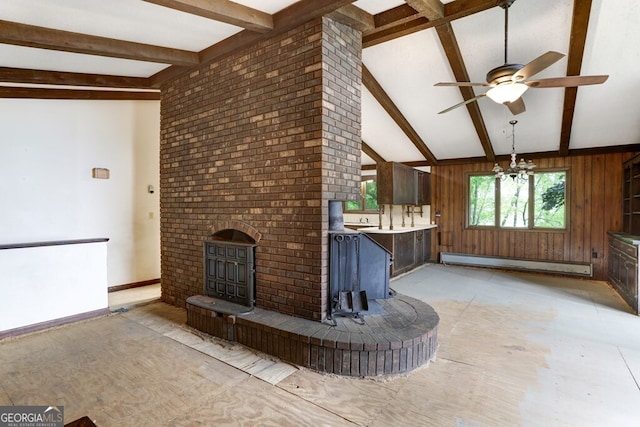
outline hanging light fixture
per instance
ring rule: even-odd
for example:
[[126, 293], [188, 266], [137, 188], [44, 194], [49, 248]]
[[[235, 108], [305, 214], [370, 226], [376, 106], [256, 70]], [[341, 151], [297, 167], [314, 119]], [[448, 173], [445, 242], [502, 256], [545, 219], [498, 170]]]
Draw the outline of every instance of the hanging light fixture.
[[515, 125], [517, 124], [517, 120], [513, 120], [509, 122], [512, 126], [512, 146], [511, 161], [509, 167], [505, 170], [496, 162], [492, 170], [495, 174], [496, 179], [506, 179], [506, 177], [510, 177], [514, 180], [517, 178], [521, 180], [526, 180], [530, 176], [535, 174], [533, 169], [537, 166], [530, 160], [526, 161], [523, 159], [516, 163], [515, 140]]
[[492, 100], [497, 103], [503, 104], [508, 102], [509, 103], [513, 102], [520, 98], [528, 88], [525, 84], [513, 82], [504, 82], [506, 83], [501, 83], [491, 88], [486, 94]]

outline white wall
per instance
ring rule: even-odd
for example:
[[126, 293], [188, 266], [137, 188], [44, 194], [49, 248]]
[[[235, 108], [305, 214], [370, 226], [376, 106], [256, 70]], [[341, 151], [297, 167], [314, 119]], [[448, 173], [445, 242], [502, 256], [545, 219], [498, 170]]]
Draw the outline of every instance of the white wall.
[[[0, 99], [0, 244], [106, 237], [110, 239], [107, 245], [107, 272], [108, 286], [112, 286], [152, 279], [160, 277], [159, 186], [159, 101], [105, 101]], [[109, 168], [111, 177], [107, 180], [91, 178], [94, 167]], [[155, 187], [154, 195], [147, 192], [148, 184]]]
[[0, 332], [105, 309], [108, 305], [107, 283], [107, 250], [105, 242], [27, 248], [7, 249], [0, 250]]

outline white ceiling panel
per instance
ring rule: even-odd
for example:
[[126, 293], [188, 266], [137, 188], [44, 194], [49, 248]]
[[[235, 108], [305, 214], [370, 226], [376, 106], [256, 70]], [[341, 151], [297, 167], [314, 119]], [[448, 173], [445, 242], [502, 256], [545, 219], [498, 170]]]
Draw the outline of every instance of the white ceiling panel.
[[[507, 108], [494, 102], [487, 97], [478, 101], [496, 155], [511, 153], [511, 139], [504, 136], [511, 135], [509, 121], [515, 119], [519, 121], [516, 131], [516, 152], [538, 152], [558, 150], [561, 124], [564, 88], [546, 88], [544, 89], [529, 89], [523, 96], [527, 111], [516, 116], [512, 115]], [[538, 0], [536, 1], [520, 1], [513, 4], [509, 11], [508, 50], [508, 62], [525, 64], [550, 50], [567, 53], [569, 41], [569, 29], [565, 23], [571, 21], [572, 0]], [[477, 82], [485, 82], [487, 73], [492, 69], [504, 64], [504, 9], [494, 8], [453, 22], [453, 27], [471, 80]], [[564, 58], [536, 75], [535, 78], [557, 77], [565, 76], [567, 60]], [[475, 94], [486, 93], [488, 88], [476, 87]], [[444, 91], [459, 91], [455, 88], [438, 88]]]
[[[589, 52], [583, 61], [581, 74], [610, 74], [609, 78], [605, 84], [596, 86], [579, 87], [571, 137], [571, 148], [584, 148], [617, 145], [637, 144], [640, 140], [640, 79], [640, 3], [636, 0], [594, 0], [585, 50]], [[627, 19], [634, 15], [635, 20]], [[616, 96], [607, 96], [614, 92]]]
[[241, 28], [142, 1], [120, 0], [55, 0], [2, 0], [2, 19], [32, 25], [104, 37], [193, 51], [199, 51], [238, 32]]
[[401, 5], [406, 4], [404, 0], [359, 0], [355, 2], [354, 1], [353, 5], [369, 13], [374, 15]]
[[[369, 91], [363, 87], [362, 94], [362, 140], [387, 161], [393, 161], [400, 162], [418, 159], [424, 160], [424, 158], [404, 133], [387, 113], [380, 105]], [[373, 164], [376, 162], [365, 163], [363, 158], [363, 164]]]
[[361, 164], [364, 165], [369, 165], [377, 163], [370, 157], [363, 152], [361, 156]]
[[0, 44], [0, 58], [2, 58], [2, 66], [9, 67], [31, 69], [44, 69], [52, 71], [58, 71], [126, 76], [135, 77], [147, 77], [156, 73], [167, 67], [169, 65], [148, 62], [73, 53]]
[[297, 2], [297, 0], [236, 0], [232, 0], [236, 3], [270, 14], [274, 14]]
[[463, 101], [459, 91], [456, 87], [445, 90], [433, 86], [436, 82], [444, 80], [448, 81], [453, 78], [443, 50], [438, 40], [435, 30], [429, 29], [368, 48], [363, 51], [363, 61], [376, 79], [389, 95], [393, 101], [437, 158], [451, 158], [484, 156], [482, 147], [465, 107], [442, 115], [436, 114], [447, 106]]
[[[593, 0], [581, 75], [611, 75], [605, 84], [579, 87], [571, 129], [569, 150], [640, 144], [640, 48], [640, 2], [633, 0]], [[436, 82], [454, 81], [454, 76], [436, 31], [430, 28], [365, 48], [362, 61], [438, 160], [485, 157], [485, 153], [469, 112], [464, 106], [443, 114], [438, 112], [461, 102], [463, 98], [458, 87], [433, 87]], [[199, 52], [244, 29], [139, 0], [0, 0], [0, 20], [9, 21], [141, 43]], [[565, 88], [536, 89], [531, 88], [523, 96], [527, 111], [514, 117], [506, 107], [485, 98], [479, 100], [480, 116], [495, 155], [511, 153], [511, 120], [516, 118], [516, 151], [521, 154], [542, 152], [559, 153]], [[574, 0], [516, 0], [509, 9], [508, 61], [525, 64], [551, 49], [568, 55]], [[169, 65], [0, 44], [0, 67], [8, 67], [5, 88], [19, 69], [61, 71], [120, 76], [150, 77]], [[471, 82], [484, 82], [488, 71], [504, 64], [504, 10], [497, 6], [450, 22]], [[425, 158], [369, 92], [362, 89], [362, 139], [386, 160], [404, 162], [423, 162]], [[405, 4], [405, 0], [358, 0], [352, 4], [375, 16]], [[274, 15], [297, 0], [234, 0], [240, 4]], [[533, 78], [566, 77], [568, 58], [563, 58]], [[401, 22], [404, 29], [425, 20], [405, 15]], [[374, 160], [363, 154], [362, 165], [372, 165]], [[470, 7], [466, 0], [457, 0], [457, 6], [463, 9]], [[486, 93], [487, 87], [473, 87], [476, 94]], [[403, 13], [412, 10], [406, 6], [400, 9]]]

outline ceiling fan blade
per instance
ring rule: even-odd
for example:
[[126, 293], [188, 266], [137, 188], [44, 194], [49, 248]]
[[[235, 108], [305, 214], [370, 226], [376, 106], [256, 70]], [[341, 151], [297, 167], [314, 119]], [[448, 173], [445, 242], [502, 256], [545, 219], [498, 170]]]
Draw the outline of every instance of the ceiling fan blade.
[[491, 86], [487, 83], [469, 82], [440, 82], [433, 85], [436, 86], [452, 86], [456, 87], [467, 86]]
[[512, 114], [515, 115], [522, 113], [526, 111], [525, 105], [523, 100], [522, 97], [521, 97], [516, 100], [512, 102], [505, 102], [504, 105], [507, 106]]
[[561, 53], [553, 51], [549, 51], [533, 60], [516, 72], [512, 77], [512, 81], [519, 82], [532, 76], [542, 71], [564, 57], [565, 55]]
[[573, 87], [587, 85], [602, 84], [608, 79], [609, 75], [597, 75], [593, 76], [572, 76], [552, 78], [533, 80], [525, 82], [526, 85], [532, 88], [543, 88], [566, 87]]
[[472, 102], [476, 101], [481, 98], [487, 95], [485, 94], [481, 94], [479, 95], [474, 97], [457, 104], [439, 112], [438, 114], [442, 114], [450, 111], [454, 109]]

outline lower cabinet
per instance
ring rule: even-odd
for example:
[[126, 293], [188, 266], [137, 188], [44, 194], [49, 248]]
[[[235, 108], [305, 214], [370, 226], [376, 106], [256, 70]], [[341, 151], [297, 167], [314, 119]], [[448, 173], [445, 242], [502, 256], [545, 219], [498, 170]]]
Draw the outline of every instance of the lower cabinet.
[[638, 280], [639, 276], [638, 269], [639, 265], [638, 258], [638, 245], [632, 242], [637, 242], [633, 236], [624, 235], [620, 233], [609, 233], [609, 257], [608, 270], [609, 282], [620, 295], [632, 308], [638, 314]]
[[367, 233], [368, 236], [390, 251], [393, 261], [390, 271], [390, 276], [396, 276], [411, 270], [431, 260], [431, 229], [420, 230], [392, 233]]

